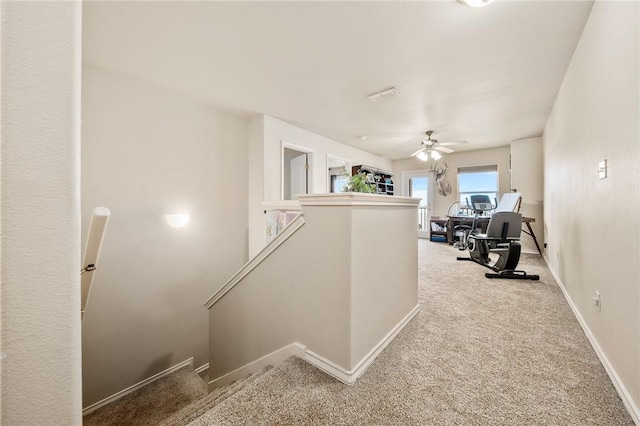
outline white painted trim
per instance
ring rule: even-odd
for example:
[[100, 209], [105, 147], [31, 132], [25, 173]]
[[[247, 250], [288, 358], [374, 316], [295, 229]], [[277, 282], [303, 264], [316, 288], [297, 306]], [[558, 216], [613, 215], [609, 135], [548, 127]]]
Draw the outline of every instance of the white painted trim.
[[522, 249], [521, 253], [523, 254], [540, 255], [540, 253], [536, 250], [526, 250]]
[[356, 366], [352, 371], [352, 376], [354, 377], [353, 382], [358, 379], [375, 359], [386, 347], [404, 328], [417, 314], [420, 310], [419, 303], [377, 344]]
[[[406, 197], [410, 197], [409, 190], [409, 182], [411, 178], [420, 177], [427, 177], [427, 194], [425, 220], [426, 229], [422, 230], [418, 230], [418, 238], [430, 239], [431, 235], [430, 219], [432, 215], [433, 211], [435, 187], [435, 180], [432, 172], [427, 169], [421, 170], [412, 170], [402, 171], [401, 173], [402, 195]], [[418, 225], [421, 219], [418, 216]], [[418, 215], [420, 215], [420, 210], [418, 210]]]
[[354, 384], [375, 359], [420, 310], [417, 304], [365, 357], [350, 371], [311, 351], [304, 345], [298, 342], [292, 343], [222, 376], [208, 382], [209, 391], [230, 384], [260, 370], [268, 365], [277, 365], [293, 355], [297, 356], [340, 381], [348, 385]]
[[197, 374], [201, 374], [203, 372], [209, 369], [209, 363], [206, 363], [199, 367], [194, 370]]
[[292, 143], [289, 142], [283, 139], [281, 139], [281, 149], [283, 152], [284, 148], [287, 148], [297, 151], [309, 154], [316, 152], [310, 148], [300, 145]]
[[[460, 200], [460, 181], [457, 176], [460, 174], [459, 169], [478, 167], [496, 166], [497, 177], [496, 178], [496, 187], [497, 203], [500, 200], [502, 195], [500, 191], [500, 163], [484, 163], [486, 164], [464, 165], [458, 165], [456, 168], [456, 175], [457, 183], [455, 196], [456, 195], [455, 199], [458, 201]], [[510, 180], [509, 185], [510, 187]]]
[[623, 403], [636, 425], [640, 425], [640, 408], [634, 403], [633, 399], [621, 380], [602, 349], [576, 306], [572, 300], [569, 294], [557, 273], [552, 267], [547, 256], [543, 256], [549, 270], [558, 284], [566, 300], [573, 312], [595, 352], [617, 391]]
[[304, 359], [305, 355], [306, 347], [299, 343], [295, 342], [262, 357], [257, 360], [243, 366], [220, 377], [209, 381], [208, 388], [210, 392], [215, 389], [232, 383], [238, 380], [246, 378], [249, 375], [257, 372], [269, 365], [276, 365], [284, 361], [294, 355]]
[[344, 162], [345, 171], [351, 175], [352, 166], [351, 165], [351, 161], [347, 159], [340, 157], [327, 153], [325, 158], [326, 164], [326, 168], [325, 166], [326, 172], [326, 193], [330, 193], [331, 189], [331, 180], [329, 172], [330, 168], [329, 163], [331, 160]]
[[353, 384], [356, 380], [351, 380], [352, 376], [350, 372], [327, 359], [310, 350], [306, 350], [303, 359], [317, 368], [323, 371], [329, 375], [344, 383], [349, 385]]
[[125, 396], [154, 382], [173, 373], [178, 370], [189, 365], [193, 368], [194, 364], [194, 358], [192, 357], [175, 365], [146, 379], [102, 400], [84, 408], [82, 414], [86, 415]]
[[347, 192], [341, 193], [313, 194], [299, 195], [299, 201], [302, 207], [309, 206], [367, 206], [386, 207], [390, 206], [395, 207], [410, 207], [414, 208], [418, 206], [420, 200], [416, 198], [363, 193]]
[[418, 304], [375, 346], [353, 369], [348, 371], [332, 362], [307, 349], [304, 359], [313, 365], [344, 383], [348, 385], [354, 384], [372, 363], [375, 359], [397, 335], [415, 316], [420, 309]]
[[307, 163], [309, 167], [307, 171], [307, 187], [309, 191], [311, 191], [313, 180], [312, 176], [313, 174], [313, 167], [314, 151], [309, 148], [291, 143], [288, 142], [281, 138], [280, 168], [280, 199], [286, 201], [284, 198], [284, 183], [285, 179], [284, 174], [284, 152], [285, 148], [301, 152], [307, 154]]
[[215, 293], [204, 303], [205, 307], [209, 309], [229, 291], [278, 248], [283, 243], [305, 224], [305, 222], [302, 214], [299, 214], [296, 218], [277, 235], [270, 243], [248, 262]]

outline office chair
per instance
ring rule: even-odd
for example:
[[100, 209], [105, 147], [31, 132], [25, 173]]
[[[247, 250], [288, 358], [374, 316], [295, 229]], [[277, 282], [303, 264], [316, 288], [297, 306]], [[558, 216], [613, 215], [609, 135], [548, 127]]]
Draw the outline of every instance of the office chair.
[[469, 248], [472, 242], [469, 238], [470, 235], [476, 234], [479, 232], [478, 225], [478, 217], [485, 212], [495, 209], [497, 207], [492, 205], [489, 196], [485, 195], [470, 195], [470, 201], [467, 197], [467, 206], [469, 206], [474, 214], [474, 218], [471, 226], [467, 225], [458, 225], [454, 227], [454, 231], [462, 232], [460, 240], [453, 245], [461, 251], [463, 251]]
[[[521, 270], [516, 270], [521, 252], [520, 240], [522, 217], [521, 213], [511, 212], [495, 212], [489, 222], [486, 234], [472, 234], [468, 237], [470, 241], [469, 245], [470, 257], [457, 257], [457, 260], [471, 260], [496, 272], [494, 273], [484, 273], [487, 278], [521, 279], [534, 280], [539, 280], [539, 275], [530, 275]], [[489, 254], [496, 254], [500, 257], [494, 262], [491, 261]]]

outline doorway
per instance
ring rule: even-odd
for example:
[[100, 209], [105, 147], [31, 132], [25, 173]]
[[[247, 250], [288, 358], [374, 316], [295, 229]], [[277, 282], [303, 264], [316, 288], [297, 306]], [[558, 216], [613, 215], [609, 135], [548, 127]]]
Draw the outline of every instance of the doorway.
[[282, 149], [282, 200], [296, 200], [300, 194], [308, 194], [310, 191], [310, 175], [311, 153], [303, 148], [283, 144]]
[[348, 182], [348, 175], [351, 168], [350, 161], [334, 156], [327, 154], [327, 192], [332, 193], [343, 192], [344, 189]]
[[413, 172], [403, 172], [403, 185], [405, 196], [419, 198], [420, 202], [418, 208], [418, 221], [417, 225], [419, 238], [429, 238], [429, 221], [432, 204], [433, 183], [432, 174], [426, 171], [417, 171]]

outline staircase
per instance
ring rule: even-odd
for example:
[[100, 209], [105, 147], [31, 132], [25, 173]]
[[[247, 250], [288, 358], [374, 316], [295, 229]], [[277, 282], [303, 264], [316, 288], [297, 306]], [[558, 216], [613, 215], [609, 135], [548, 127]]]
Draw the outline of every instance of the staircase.
[[243, 398], [252, 392], [261, 379], [274, 368], [270, 365], [254, 374], [208, 393], [206, 384], [191, 367], [185, 367], [168, 376], [91, 413], [84, 416], [83, 421], [83, 426], [122, 426], [126, 425], [137, 426], [153, 425], [170, 426], [179, 426], [186, 425], [202, 416], [231, 397]]
[[84, 416], [83, 417], [83, 426], [114, 426], [133, 425], [137, 426], [156, 425], [191, 402], [207, 396], [207, 386], [204, 380], [195, 372], [191, 366], [186, 366], [163, 378], [154, 382]]
[[246, 390], [255, 386], [256, 382], [268, 373], [273, 367], [269, 365], [261, 370], [251, 375], [246, 378], [235, 382], [224, 387], [219, 388], [187, 405], [159, 424], [161, 426], [181, 426], [186, 425], [202, 416], [232, 396], [246, 394]]

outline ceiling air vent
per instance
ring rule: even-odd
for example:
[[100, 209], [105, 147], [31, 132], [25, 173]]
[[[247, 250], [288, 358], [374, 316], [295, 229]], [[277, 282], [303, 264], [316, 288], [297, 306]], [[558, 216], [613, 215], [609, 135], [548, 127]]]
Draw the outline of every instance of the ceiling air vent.
[[395, 97], [399, 96], [399, 91], [395, 88], [394, 87], [387, 89], [367, 96], [367, 98], [373, 102], [382, 102]]

